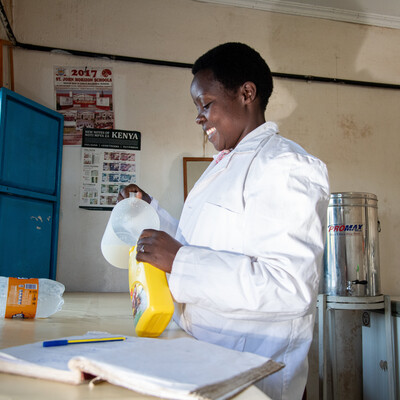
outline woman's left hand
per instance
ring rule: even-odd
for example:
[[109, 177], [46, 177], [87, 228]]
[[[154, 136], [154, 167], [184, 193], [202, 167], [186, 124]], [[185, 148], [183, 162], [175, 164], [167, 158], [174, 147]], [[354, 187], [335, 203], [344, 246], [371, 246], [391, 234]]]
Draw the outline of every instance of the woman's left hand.
[[140, 262], [146, 262], [166, 272], [171, 273], [173, 262], [178, 251], [182, 245], [181, 243], [163, 231], [161, 231], [150, 229], [145, 229], [141, 234], [137, 243], [137, 253], [136, 260]]

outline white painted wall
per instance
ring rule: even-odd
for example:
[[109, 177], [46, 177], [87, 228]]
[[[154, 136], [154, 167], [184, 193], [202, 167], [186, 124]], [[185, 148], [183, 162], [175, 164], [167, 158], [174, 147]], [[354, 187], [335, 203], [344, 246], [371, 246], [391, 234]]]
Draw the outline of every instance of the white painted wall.
[[[209, 48], [226, 41], [242, 41], [257, 49], [267, 61], [273, 71], [400, 84], [400, 30], [359, 25], [181, 0], [18, 0], [13, 2], [13, 30], [19, 42], [47, 46], [190, 63]], [[400, 219], [399, 151], [400, 147], [400, 91], [275, 79], [275, 89], [266, 117], [279, 123], [282, 135], [294, 140], [327, 163], [330, 175], [332, 191], [362, 191], [375, 193], [378, 197], [379, 214], [382, 230], [380, 237], [382, 289], [386, 294], [399, 294], [400, 280], [398, 234]], [[177, 218], [183, 205], [182, 156], [210, 156], [214, 149], [208, 145], [204, 152], [201, 131], [194, 123], [195, 111], [189, 92], [191, 73], [189, 69], [162, 67], [16, 49], [14, 53], [15, 77], [15, 91], [53, 109], [54, 105], [53, 65], [67, 65], [108, 66], [113, 68], [116, 129], [141, 130], [143, 142], [140, 183], [145, 190], [156, 197]], [[64, 146], [61, 212], [57, 278], [71, 291], [127, 291], [127, 273], [116, 269], [105, 262], [100, 252], [100, 241], [110, 212], [79, 210], [80, 148]]]

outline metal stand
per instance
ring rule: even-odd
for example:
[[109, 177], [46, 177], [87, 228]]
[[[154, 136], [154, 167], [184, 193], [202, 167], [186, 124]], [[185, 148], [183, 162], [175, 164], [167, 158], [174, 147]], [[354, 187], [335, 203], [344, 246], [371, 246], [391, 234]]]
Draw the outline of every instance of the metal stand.
[[[337, 373], [336, 356], [335, 325], [335, 313], [331, 310], [374, 310], [383, 309], [385, 313], [386, 346], [388, 370], [389, 400], [396, 400], [395, 373], [394, 352], [393, 332], [390, 297], [382, 295], [378, 296], [364, 297], [330, 296], [322, 293], [318, 298], [319, 348], [319, 399], [328, 400], [327, 361], [328, 354], [331, 354], [332, 380], [330, 391], [333, 400], [335, 399], [335, 392], [337, 392]], [[329, 324], [327, 321], [327, 315], [329, 315]]]

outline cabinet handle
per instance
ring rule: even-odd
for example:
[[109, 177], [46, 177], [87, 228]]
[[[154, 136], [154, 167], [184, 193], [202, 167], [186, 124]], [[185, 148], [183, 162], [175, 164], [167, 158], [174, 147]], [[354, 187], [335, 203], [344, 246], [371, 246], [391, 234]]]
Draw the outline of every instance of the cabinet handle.
[[384, 371], [386, 371], [388, 368], [387, 361], [381, 360], [379, 364], [380, 368]]

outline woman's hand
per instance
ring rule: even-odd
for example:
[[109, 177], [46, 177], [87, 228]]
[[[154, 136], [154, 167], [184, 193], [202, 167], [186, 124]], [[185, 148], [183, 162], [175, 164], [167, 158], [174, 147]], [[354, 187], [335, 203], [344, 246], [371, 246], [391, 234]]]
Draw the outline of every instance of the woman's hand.
[[171, 273], [173, 262], [178, 251], [182, 247], [181, 243], [163, 231], [161, 231], [150, 229], [145, 229], [142, 233], [137, 243], [137, 253], [136, 260], [140, 262], [146, 262], [166, 272]]
[[141, 199], [145, 201], [150, 204], [151, 202], [151, 197], [145, 192], [136, 185], [135, 184], [131, 184], [125, 187], [119, 192], [117, 200], [118, 202], [130, 197], [130, 193], [135, 193], [137, 198]]

